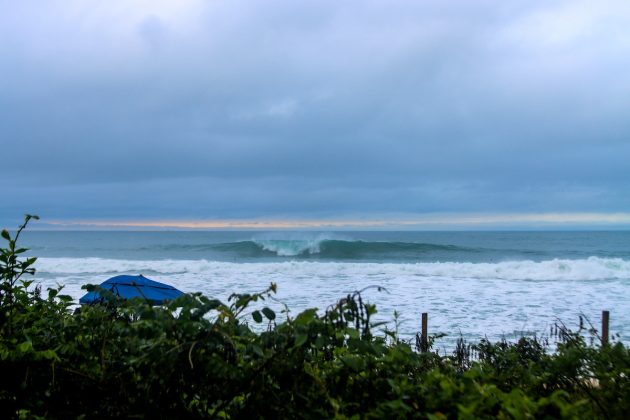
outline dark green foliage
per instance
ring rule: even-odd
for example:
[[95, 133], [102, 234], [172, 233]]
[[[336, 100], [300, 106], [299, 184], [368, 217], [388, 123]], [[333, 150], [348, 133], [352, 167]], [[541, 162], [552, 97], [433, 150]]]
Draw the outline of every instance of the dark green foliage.
[[[624, 418], [630, 409], [630, 353], [621, 342], [598, 348], [586, 343], [582, 335], [561, 327], [558, 351], [548, 354], [546, 344], [534, 338], [523, 338], [516, 343], [483, 341], [473, 347], [460, 340], [453, 355], [441, 356], [431, 350], [432, 337], [413, 346], [399, 339], [396, 332], [373, 334], [375, 326], [369, 319], [377, 309], [362, 301], [360, 292], [347, 296], [321, 315], [313, 308], [279, 322], [275, 312], [264, 304], [276, 290], [273, 284], [261, 294], [233, 294], [226, 303], [197, 294], [185, 295], [163, 307], [152, 307], [141, 301], [123, 301], [103, 290], [105, 303], [73, 311], [71, 298], [61, 294], [61, 287], [43, 293], [21, 277], [34, 273], [34, 259], [20, 259], [16, 242], [29, 217], [13, 238], [6, 230], [1, 235], [10, 245], [0, 253], [1, 286], [0, 353], [0, 417], [98, 418], [127, 417], [166, 418], [355, 418], [560, 418]], [[263, 324], [253, 330], [248, 323]]]

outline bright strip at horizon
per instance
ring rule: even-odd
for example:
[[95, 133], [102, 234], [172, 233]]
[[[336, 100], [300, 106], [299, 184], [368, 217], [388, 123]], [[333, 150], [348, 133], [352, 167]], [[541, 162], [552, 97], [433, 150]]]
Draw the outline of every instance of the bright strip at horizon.
[[583, 225], [630, 225], [630, 213], [613, 213], [609, 214], [595, 213], [544, 213], [540, 214], [508, 214], [486, 215], [439, 215], [402, 219], [387, 218], [368, 220], [345, 219], [337, 220], [186, 220], [86, 220], [63, 221], [57, 220], [45, 222], [57, 227], [139, 228], [213, 229], [232, 229], [236, 228], [251, 229], [282, 229], [345, 228], [380, 228], [395, 227], [408, 228], [428, 226], [462, 226], [509, 225], [543, 224], [550, 226], [560, 226], [568, 224]]

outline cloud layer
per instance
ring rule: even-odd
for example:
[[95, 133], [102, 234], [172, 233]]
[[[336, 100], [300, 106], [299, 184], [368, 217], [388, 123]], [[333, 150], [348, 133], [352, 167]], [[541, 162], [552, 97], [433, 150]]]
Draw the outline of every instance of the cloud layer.
[[175, 1], [0, 1], [0, 139], [1, 143], [0, 188], [6, 193], [0, 203], [0, 221], [13, 220], [27, 210], [51, 219], [304, 219], [405, 217], [430, 213], [500, 213], [625, 212], [630, 206], [630, 5], [625, 1], [477, 1]]

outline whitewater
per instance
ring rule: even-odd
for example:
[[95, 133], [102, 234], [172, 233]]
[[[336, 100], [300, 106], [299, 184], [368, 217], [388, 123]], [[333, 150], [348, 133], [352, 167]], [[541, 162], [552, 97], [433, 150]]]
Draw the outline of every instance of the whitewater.
[[186, 292], [198, 292], [227, 301], [229, 294], [262, 291], [273, 281], [279, 287], [274, 299], [265, 303], [281, 313], [286, 306], [293, 316], [306, 308], [324, 309], [349, 293], [364, 289], [364, 298], [378, 306], [378, 320], [389, 321], [385, 327], [395, 329], [394, 313], [398, 314], [398, 330], [404, 338], [411, 338], [420, 329], [420, 313], [429, 312], [429, 332], [449, 334], [437, 344], [448, 348], [461, 335], [470, 340], [512, 338], [525, 334], [545, 334], [558, 319], [570, 327], [578, 325], [578, 316], [583, 315], [597, 325], [602, 309], [611, 311], [611, 332], [630, 343], [630, 331], [625, 326], [630, 322], [630, 232], [452, 233], [364, 232], [345, 233], [157, 232], [31, 232], [27, 239], [31, 254], [38, 256], [36, 279], [45, 287], [63, 284], [65, 292], [77, 300], [84, 292], [81, 288], [86, 283], [99, 283], [117, 274], [139, 274], [171, 284]]

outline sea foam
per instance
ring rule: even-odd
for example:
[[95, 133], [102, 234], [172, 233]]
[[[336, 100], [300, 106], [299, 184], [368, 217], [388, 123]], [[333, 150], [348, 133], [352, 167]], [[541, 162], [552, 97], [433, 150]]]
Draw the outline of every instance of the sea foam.
[[480, 279], [554, 281], [559, 280], [630, 280], [630, 261], [617, 258], [590, 257], [586, 259], [555, 259], [544, 261], [507, 261], [495, 263], [439, 262], [405, 263], [368, 263], [293, 261], [236, 263], [204, 260], [130, 260], [95, 258], [38, 258], [38, 272], [54, 275], [72, 274], [89, 275], [129, 273], [150, 273], [167, 275], [180, 273], [203, 274], [211, 274], [219, 270], [225, 275], [231, 272], [234, 276], [254, 270], [260, 273], [288, 271], [297, 275], [314, 275], [342, 271], [359, 277], [387, 273], [391, 275]]

